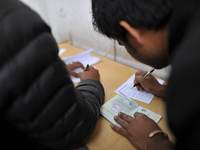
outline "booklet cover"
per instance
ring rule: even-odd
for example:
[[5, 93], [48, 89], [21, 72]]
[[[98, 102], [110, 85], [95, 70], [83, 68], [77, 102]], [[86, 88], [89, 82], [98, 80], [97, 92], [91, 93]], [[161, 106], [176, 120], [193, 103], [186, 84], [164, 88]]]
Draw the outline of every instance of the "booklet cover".
[[119, 112], [122, 112], [131, 116], [134, 117], [134, 113], [137, 112], [142, 113], [146, 115], [157, 123], [159, 122], [162, 117], [162, 116], [159, 115], [147, 109], [140, 106], [133, 100], [120, 94], [117, 95], [101, 106], [101, 108], [100, 112], [102, 115], [103, 116], [112, 123], [118, 126], [120, 126], [119, 124], [115, 122], [114, 117], [114, 116], [118, 115]]

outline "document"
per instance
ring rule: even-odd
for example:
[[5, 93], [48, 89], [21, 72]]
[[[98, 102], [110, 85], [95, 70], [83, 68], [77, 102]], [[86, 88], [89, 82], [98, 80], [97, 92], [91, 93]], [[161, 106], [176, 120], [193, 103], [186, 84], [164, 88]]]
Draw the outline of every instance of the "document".
[[[136, 87], [133, 88], [134, 78], [135, 80], [135, 74], [133, 75], [123, 84], [116, 90], [114, 91], [118, 94], [121, 94], [128, 97], [132, 98], [136, 100], [138, 100], [145, 103], [149, 104], [152, 100], [154, 97], [154, 95], [146, 91], [138, 91]], [[157, 79], [159, 80], [157, 81], [161, 84], [165, 83], [164, 82], [164, 80]]]
[[[84, 68], [85, 67], [88, 65], [86, 64], [93, 65], [101, 61], [101, 59], [100, 58], [91, 56], [90, 53], [91, 53], [93, 49], [88, 49], [90, 50], [87, 50], [83, 52], [76, 55], [64, 58], [62, 58], [62, 62], [63, 60], [65, 64], [71, 64], [69, 63], [78, 61], [83, 64]], [[80, 82], [80, 78], [75, 78], [77, 77], [70, 76], [73, 82], [73, 83]], [[83, 69], [82, 68], [78, 68], [73, 71], [77, 73], [79, 72], [83, 72]]]
[[162, 117], [159, 115], [147, 109], [140, 106], [133, 100], [120, 94], [117, 95], [101, 106], [100, 112], [102, 116], [103, 116], [112, 123], [118, 126], [120, 126], [119, 124], [115, 122], [114, 117], [114, 116], [118, 115], [119, 112], [122, 112], [133, 117], [134, 117], [135, 112], [143, 113], [144, 114], [153, 120], [157, 123], [159, 122]]

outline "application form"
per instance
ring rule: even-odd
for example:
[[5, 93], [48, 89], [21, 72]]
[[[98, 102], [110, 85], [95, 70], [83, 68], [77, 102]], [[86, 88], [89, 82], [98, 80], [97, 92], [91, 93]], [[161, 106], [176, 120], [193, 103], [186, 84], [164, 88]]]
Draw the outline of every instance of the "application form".
[[[132, 88], [134, 83], [135, 75], [135, 74], [133, 75], [124, 83], [116, 90], [114, 91], [118, 94], [121, 94], [130, 98], [132, 98], [136, 100], [138, 100], [145, 103], [149, 104], [152, 100], [154, 97], [154, 95], [146, 91], [138, 91], [136, 87]], [[163, 84], [164, 82], [164, 80], [158, 79], [157, 79], [160, 84]]]

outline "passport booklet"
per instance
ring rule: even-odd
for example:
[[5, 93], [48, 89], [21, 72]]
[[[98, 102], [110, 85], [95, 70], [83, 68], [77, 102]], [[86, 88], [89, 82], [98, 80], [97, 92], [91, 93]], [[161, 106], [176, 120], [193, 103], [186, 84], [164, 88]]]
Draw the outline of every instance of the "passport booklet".
[[162, 116], [159, 115], [149, 110], [138, 105], [135, 101], [130, 98], [124, 96], [120, 94], [117, 95], [101, 106], [100, 112], [102, 116], [103, 116], [112, 123], [118, 126], [120, 126], [116, 121], [115, 123], [114, 116], [118, 115], [119, 112], [122, 112], [133, 117], [134, 117], [134, 113], [137, 112], [142, 113], [146, 115], [157, 123], [159, 122], [162, 117]]

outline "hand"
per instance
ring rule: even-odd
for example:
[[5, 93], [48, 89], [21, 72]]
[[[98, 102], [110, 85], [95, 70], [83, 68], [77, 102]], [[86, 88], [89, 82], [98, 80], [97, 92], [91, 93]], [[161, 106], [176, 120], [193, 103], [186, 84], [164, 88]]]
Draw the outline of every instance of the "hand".
[[90, 66], [87, 71], [83, 72], [80, 72], [78, 73], [81, 80], [82, 81], [88, 79], [100, 80], [100, 75], [98, 71], [99, 70], [97, 70], [92, 66]]
[[74, 62], [71, 64], [66, 65], [68, 71], [70, 75], [77, 77], [79, 77], [79, 74], [73, 71], [73, 70], [77, 68], [81, 68], [84, 69], [84, 65], [83, 67], [82, 63], [78, 62]]
[[134, 114], [135, 118], [132, 117], [121, 112], [118, 114], [119, 116], [120, 117], [116, 116], [115, 115], [114, 120], [122, 126], [124, 128], [121, 128], [117, 126], [112, 124], [111, 127], [114, 131], [118, 133], [128, 139], [131, 143], [133, 145], [137, 148], [142, 150], [144, 149], [146, 144], [147, 144], [148, 149], [155, 149], [153, 150], [159, 149], [163, 149], [160, 147], [164, 146], [164, 148], [169, 149], [173, 149], [172, 146], [172, 145], [168, 139], [162, 134], [158, 134], [151, 138], [150, 139], [149, 134], [153, 131], [157, 130], [161, 130], [156, 123], [145, 115], [137, 112]]
[[161, 97], [165, 97], [165, 86], [160, 84], [154, 76], [150, 74], [149, 76], [145, 77], [143, 76], [148, 72], [140, 71], [136, 73], [135, 76], [134, 84], [140, 83], [140, 85], [136, 86], [137, 90], [141, 91], [144, 90], [145, 90], [155, 95], [156, 96]]

